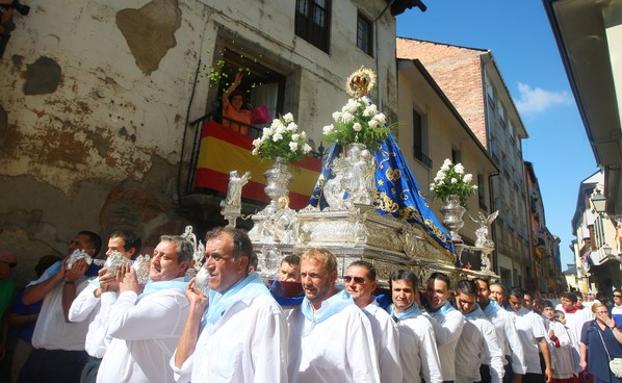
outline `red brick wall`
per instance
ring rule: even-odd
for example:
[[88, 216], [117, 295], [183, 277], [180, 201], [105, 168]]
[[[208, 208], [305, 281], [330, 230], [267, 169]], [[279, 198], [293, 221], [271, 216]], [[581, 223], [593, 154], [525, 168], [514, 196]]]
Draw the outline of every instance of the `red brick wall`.
[[485, 51], [428, 42], [398, 38], [396, 48], [398, 59], [419, 59], [430, 73], [446, 95], [453, 104], [484, 147], [487, 147], [486, 136], [483, 78], [480, 57]]

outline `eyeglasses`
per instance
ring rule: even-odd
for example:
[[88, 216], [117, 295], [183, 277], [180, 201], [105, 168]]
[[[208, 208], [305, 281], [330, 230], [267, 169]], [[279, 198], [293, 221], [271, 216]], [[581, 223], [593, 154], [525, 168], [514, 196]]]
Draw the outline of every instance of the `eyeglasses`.
[[343, 276], [344, 282], [349, 283], [353, 281], [356, 284], [363, 284], [365, 283], [365, 279], [362, 277], [357, 277], [347, 276]]

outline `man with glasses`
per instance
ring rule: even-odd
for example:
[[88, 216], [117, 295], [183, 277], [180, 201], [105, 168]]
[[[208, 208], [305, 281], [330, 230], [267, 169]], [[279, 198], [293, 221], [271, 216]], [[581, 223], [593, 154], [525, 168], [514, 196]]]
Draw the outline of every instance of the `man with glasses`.
[[622, 328], [622, 289], [615, 289], [613, 292], [613, 305], [611, 311], [613, 319], [618, 327], [618, 328]]
[[399, 333], [400, 357], [405, 383], [420, 383], [422, 377], [426, 383], [438, 383], [442, 382], [441, 368], [434, 330], [430, 320], [415, 301], [416, 294], [417, 278], [412, 272], [405, 270], [397, 270], [390, 275], [389, 282], [393, 304], [389, 308], [392, 318], [397, 324]]
[[376, 275], [376, 271], [374, 267], [371, 263], [364, 261], [354, 261], [348, 266], [345, 277], [343, 277], [347, 291], [353, 299], [355, 303], [367, 316], [370, 321], [377, 353], [379, 366], [380, 379], [382, 383], [398, 382], [402, 382], [402, 370], [399, 359], [399, 339], [397, 327], [387, 312], [380, 307], [372, 294], [377, 288]]
[[294, 311], [289, 319], [289, 380], [298, 383], [337, 382], [343, 383], [358, 382], [379, 382], [378, 361], [371, 326], [368, 318], [354, 303], [353, 299], [345, 292], [339, 292], [335, 285], [337, 278], [337, 262], [335, 256], [327, 249], [309, 249], [301, 256], [301, 281], [305, 296], [301, 306]]
[[287, 325], [282, 311], [257, 273], [249, 273], [249, 265], [254, 256], [252, 244], [247, 234], [239, 229], [225, 227], [210, 230], [205, 237], [205, 260], [203, 267], [209, 274], [208, 284], [209, 290], [207, 298], [196, 286], [197, 277], [191, 281], [186, 291], [190, 306], [182, 334], [178, 341], [175, 353], [170, 362], [177, 382], [287, 382]]
[[193, 259], [193, 245], [184, 237], [163, 235], [155, 249], [151, 258], [148, 283], [143, 286], [139, 284], [134, 268], [127, 264], [122, 266], [117, 279], [119, 294], [114, 303], [109, 309], [106, 332], [112, 339], [106, 349], [97, 376], [97, 383], [156, 383], [172, 382], [173, 372], [166, 362], [171, 358], [183, 327], [184, 320], [188, 314], [188, 300], [184, 294], [186, 284], [184, 276]]

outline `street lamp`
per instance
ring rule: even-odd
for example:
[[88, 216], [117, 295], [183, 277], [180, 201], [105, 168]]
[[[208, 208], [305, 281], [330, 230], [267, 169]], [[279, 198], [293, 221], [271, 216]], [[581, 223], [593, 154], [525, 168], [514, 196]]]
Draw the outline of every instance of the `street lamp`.
[[607, 200], [605, 196], [603, 196], [599, 191], [595, 193], [597, 194], [592, 195], [590, 199], [597, 213], [604, 213], [605, 211]]

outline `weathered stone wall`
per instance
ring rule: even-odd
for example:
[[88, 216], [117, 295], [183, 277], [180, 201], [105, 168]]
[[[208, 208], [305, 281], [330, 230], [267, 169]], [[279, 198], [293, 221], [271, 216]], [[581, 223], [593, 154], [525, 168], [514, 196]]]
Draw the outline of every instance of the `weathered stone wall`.
[[[316, 143], [320, 141], [321, 126], [329, 122], [332, 111], [340, 107], [347, 97], [342, 90], [347, 75], [361, 65], [375, 67], [375, 60], [356, 47], [356, 19], [357, 5], [374, 17], [386, 4], [381, 0], [333, 2], [330, 55], [294, 35], [294, 1], [282, 0], [269, 2], [176, 0], [59, 0], [52, 3], [41, 0], [30, 0], [31, 12], [27, 17], [15, 17], [16, 27], [0, 63], [0, 206], [0, 246], [14, 250], [19, 256], [18, 279], [28, 279], [36, 259], [44, 254], [64, 252], [69, 239], [80, 229], [94, 230], [105, 236], [114, 228], [134, 228], [152, 247], [160, 233], [179, 232], [189, 220], [188, 210], [179, 206], [178, 170], [182, 148], [186, 148], [184, 162], [190, 158], [188, 139], [183, 146], [183, 137], [192, 137], [194, 132], [185, 130], [186, 123], [210, 111], [208, 100], [211, 91], [206, 75], [214, 61], [216, 46], [235, 45], [237, 39], [279, 61], [278, 68], [287, 78], [286, 107], [297, 115], [299, 125], [310, 132]], [[390, 115], [395, 104], [394, 19], [387, 14], [378, 20], [380, 77], [382, 96]], [[182, 176], [189, 170], [182, 166]]]

